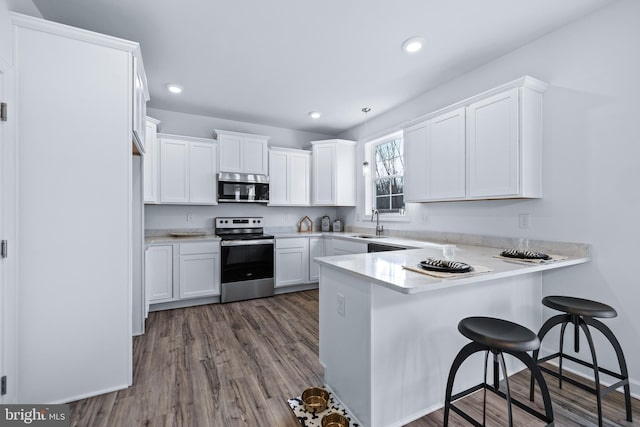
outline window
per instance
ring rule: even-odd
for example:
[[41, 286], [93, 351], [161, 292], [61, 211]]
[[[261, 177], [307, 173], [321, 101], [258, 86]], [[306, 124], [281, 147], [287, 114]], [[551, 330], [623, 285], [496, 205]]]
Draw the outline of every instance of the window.
[[370, 151], [370, 163], [372, 167], [371, 181], [372, 187], [372, 209], [377, 209], [381, 213], [395, 213], [404, 214], [404, 176], [403, 139], [401, 134], [396, 133], [387, 137], [371, 143]]

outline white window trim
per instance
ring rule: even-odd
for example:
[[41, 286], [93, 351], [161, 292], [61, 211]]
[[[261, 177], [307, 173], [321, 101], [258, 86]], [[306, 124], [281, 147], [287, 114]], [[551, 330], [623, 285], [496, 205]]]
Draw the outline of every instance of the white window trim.
[[[373, 175], [375, 160], [373, 157], [373, 147], [381, 143], [400, 138], [404, 138], [404, 134], [403, 130], [399, 130], [375, 139], [364, 142], [363, 146], [364, 154], [363, 158], [369, 165], [367, 173], [363, 173], [364, 198], [363, 211], [361, 216], [361, 220], [366, 222], [370, 218], [373, 207]], [[398, 222], [409, 222], [410, 220], [406, 212], [407, 208], [407, 204], [405, 203], [405, 213], [397, 212], [379, 213], [380, 220]]]

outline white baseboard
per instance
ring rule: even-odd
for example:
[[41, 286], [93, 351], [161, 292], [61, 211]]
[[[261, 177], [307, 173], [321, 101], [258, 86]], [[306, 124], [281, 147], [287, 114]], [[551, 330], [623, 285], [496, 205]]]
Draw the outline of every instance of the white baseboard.
[[74, 396], [67, 397], [67, 398], [51, 402], [48, 403], [53, 404], [64, 404], [96, 396], [128, 388], [129, 387], [128, 383], [123, 385], [120, 385], [109, 388], [104, 389], [90, 392], [91, 393], [82, 394]]

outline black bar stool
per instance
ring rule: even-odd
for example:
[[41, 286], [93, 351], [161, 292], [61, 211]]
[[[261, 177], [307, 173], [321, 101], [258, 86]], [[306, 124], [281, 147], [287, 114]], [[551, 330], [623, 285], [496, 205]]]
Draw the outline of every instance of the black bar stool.
[[[541, 302], [546, 306], [565, 313], [553, 316], [544, 323], [538, 334], [539, 340], [542, 341], [545, 335], [555, 326], [561, 324], [560, 339], [560, 348], [558, 352], [538, 360], [539, 349], [534, 351], [533, 358], [539, 364], [559, 357], [559, 369], [557, 373], [543, 366], [539, 367], [541, 370], [559, 379], [559, 385], [561, 389], [563, 380], [584, 390], [596, 395], [598, 418], [598, 425], [603, 426], [601, 402], [602, 398], [619, 387], [624, 386], [625, 401], [627, 421], [632, 422], [632, 414], [629, 378], [625, 358], [618, 340], [607, 326], [594, 318], [612, 318], [617, 316], [615, 309], [608, 305], [586, 299], [564, 296], [546, 296]], [[620, 369], [620, 373], [615, 372], [599, 367], [591, 334], [587, 325], [600, 331], [609, 341], [616, 353]], [[592, 364], [563, 353], [564, 335], [568, 323], [574, 324], [574, 350], [577, 354], [580, 348], [579, 331], [581, 327], [586, 336], [592, 359]], [[562, 370], [563, 359], [567, 359], [594, 370], [595, 389], [563, 375]], [[605, 389], [600, 388], [600, 372], [620, 380]], [[534, 384], [532, 379], [531, 385], [530, 400], [533, 401], [533, 390]]]
[[[507, 400], [509, 425], [513, 426], [512, 417], [512, 403], [551, 426], [553, 425], [553, 412], [548, 389], [539, 367], [527, 352], [539, 349], [540, 341], [534, 332], [518, 324], [505, 320], [487, 317], [470, 317], [459, 321], [458, 329], [462, 335], [473, 341], [463, 347], [456, 357], [451, 367], [446, 387], [444, 418], [444, 427], [448, 426], [449, 410], [453, 410], [474, 426], [484, 427], [486, 419], [486, 391], [489, 390]], [[507, 373], [503, 353], [511, 354], [525, 364], [538, 384], [543, 398], [545, 414], [538, 412], [526, 405], [511, 397]], [[456, 373], [464, 361], [470, 356], [479, 351], [485, 351], [484, 372], [484, 382], [452, 396], [453, 385]], [[483, 413], [482, 425], [453, 404], [453, 402], [484, 388]], [[487, 365], [489, 352], [493, 353], [493, 385], [487, 384]], [[506, 393], [499, 390], [499, 365], [501, 365], [506, 385]]]

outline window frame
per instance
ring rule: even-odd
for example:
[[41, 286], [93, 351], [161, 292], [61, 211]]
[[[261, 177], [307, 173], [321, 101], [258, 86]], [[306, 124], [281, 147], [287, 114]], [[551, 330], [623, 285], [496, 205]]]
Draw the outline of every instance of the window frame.
[[[403, 140], [403, 151], [402, 156], [404, 165], [404, 132], [400, 130], [364, 143], [364, 160], [368, 166], [363, 173], [364, 177], [364, 204], [363, 219], [371, 215], [373, 210], [376, 197], [376, 190], [375, 186], [376, 180], [376, 168], [375, 148], [380, 145], [399, 139]], [[385, 220], [408, 220], [406, 216], [406, 210], [407, 206], [405, 201], [404, 208], [395, 211], [379, 212], [380, 218], [385, 218]], [[392, 177], [403, 177], [403, 191], [404, 189], [404, 181], [405, 173], [404, 169], [402, 175], [395, 175]], [[389, 198], [393, 197], [390, 193]], [[402, 194], [404, 199], [404, 190]]]

